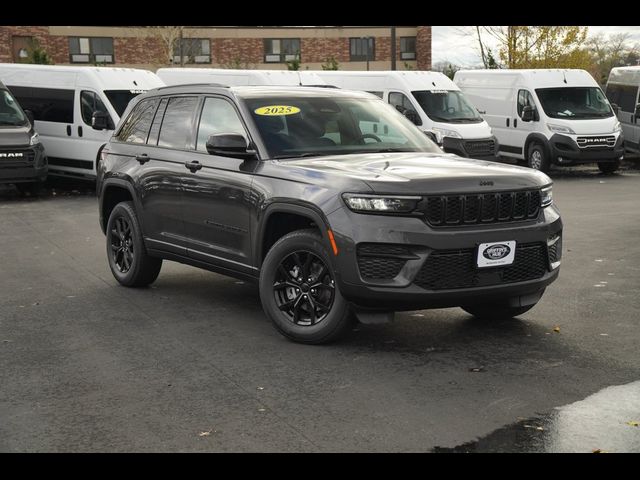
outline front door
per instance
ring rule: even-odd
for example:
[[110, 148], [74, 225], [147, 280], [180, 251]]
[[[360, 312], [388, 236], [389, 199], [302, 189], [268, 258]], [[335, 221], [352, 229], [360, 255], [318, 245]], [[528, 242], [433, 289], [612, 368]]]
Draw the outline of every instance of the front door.
[[[524, 152], [524, 148], [527, 138], [531, 133], [539, 130], [539, 116], [536, 104], [533, 95], [527, 89], [519, 89], [513, 109], [513, 114], [511, 120], [509, 139], [512, 147], [512, 154], [517, 158], [525, 158], [526, 152]], [[524, 106], [530, 106], [534, 108], [534, 120], [529, 122], [522, 121], [522, 114]]]
[[184, 158], [197, 167], [183, 170], [183, 208], [189, 256], [198, 260], [251, 273], [255, 269], [251, 267], [250, 216], [252, 171], [257, 161], [211, 155], [206, 151], [206, 141], [210, 135], [222, 133], [237, 133], [249, 138], [246, 130], [234, 105], [224, 97], [211, 97], [203, 98], [200, 117], [197, 123], [197, 134], [190, 153]]
[[112, 134], [115, 127], [113, 119], [109, 118], [108, 124], [109, 128], [105, 130], [94, 130], [91, 125], [93, 113], [98, 111], [110, 114], [99, 94], [91, 89], [85, 87], [81, 87], [76, 92], [78, 105], [80, 110], [77, 121], [73, 127], [75, 135], [77, 136], [76, 141], [75, 154], [78, 156], [76, 166], [83, 170], [87, 170], [87, 173], [95, 175], [96, 161], [98, 153], [101, 147], [107, 143]]

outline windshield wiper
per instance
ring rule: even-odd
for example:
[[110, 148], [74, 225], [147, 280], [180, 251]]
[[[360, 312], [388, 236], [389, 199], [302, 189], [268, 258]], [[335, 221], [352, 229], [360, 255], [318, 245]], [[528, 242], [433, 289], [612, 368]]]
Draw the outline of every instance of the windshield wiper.
[[279, 155], [271, 157], [271, 159], [292, 159], [296, 158], [313, 157], [322, 156], [326, 155], [324, 153], [310, 152], [305, 152], [307, 153], [303, 153], [294, 155]]
[[414, 152], [419, 151], [415, 149], [403, 148], [381, 148], [377, 149], [373, 148], [375, 149], [365, 149], [349, 152], [352, 153], [383, 153], [406, 152]]

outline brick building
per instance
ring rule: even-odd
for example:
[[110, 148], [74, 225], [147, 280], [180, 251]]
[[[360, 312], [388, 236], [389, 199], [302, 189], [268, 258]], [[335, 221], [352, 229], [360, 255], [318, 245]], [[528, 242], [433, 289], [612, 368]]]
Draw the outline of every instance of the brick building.
[[[27, 62], [35, 40], [56, 64], [124, 66], [152, 69], [169, 65], [235, 68], [286, 69], [287, 63], [299, 59], [302, 69], [319, 69], [332, 57], [337, 61], [341, 70], [385, 70], [391, 69], [391, 27], [343, 27], [152, 27], [55, 26], [0, 26], [0, 62]], [[408, 69], [429, 70], [431, 66], [431, 26], [396, 27], [396, 66], [398, 70]]]

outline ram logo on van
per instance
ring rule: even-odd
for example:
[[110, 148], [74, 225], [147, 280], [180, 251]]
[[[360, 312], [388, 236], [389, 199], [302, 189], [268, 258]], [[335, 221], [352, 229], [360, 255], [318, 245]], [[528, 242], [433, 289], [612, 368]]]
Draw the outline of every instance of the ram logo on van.
[[0, 158], [20, 158], [24, 157], [24, 153], [19, 152], [17, 153], [8, 153], [0, 152]]

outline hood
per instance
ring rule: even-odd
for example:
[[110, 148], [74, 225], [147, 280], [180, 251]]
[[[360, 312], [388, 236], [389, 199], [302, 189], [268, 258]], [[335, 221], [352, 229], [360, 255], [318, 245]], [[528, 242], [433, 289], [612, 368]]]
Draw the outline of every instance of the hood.
[[433, 122], [433, 128], [439, 128], [448, 130], [452, 130], [460, 134], [463, 139], [485, 139], [492, 136], [492, 131], [487, 122], [483, 120], [481, 123], [455, 123]]
[[569, 127], [578, 135], [612, 135], [614, 127], [618, 120], [619, 119], [615, 116], [605, 118], [574, 120], [553, 118], [549, 118], [546, 123], [554, 125], [559, 125]]
[[314, 173], [329, 177], [336, 175], [361, 180], [371, 187], [374, 192], [381, 193], [408, 194], [432, 194], [471, 193], [538, 188], [552, 183], [550, 178], [543, 173], [526, 168], [485, 161], [469, 159], [450, 154], [436, 153], [410, 152], [412, 153], [385, 153], [344, 155], [286, 161], [288, 166], [305, 170], [308, 177], [313, 177]]
[[31, 139], [31, 128], [30, 124], [25, 126], [0, 126], [0, 147], [8, 146], [11, 147], [28, 147]]

